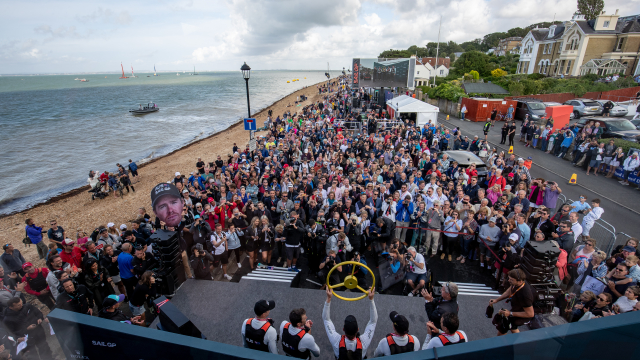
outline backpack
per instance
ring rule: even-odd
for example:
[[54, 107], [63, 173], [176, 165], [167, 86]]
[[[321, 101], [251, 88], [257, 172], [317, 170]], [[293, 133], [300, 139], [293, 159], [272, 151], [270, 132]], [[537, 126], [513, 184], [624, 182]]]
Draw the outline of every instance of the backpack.
[[26, 227], [25, 230], [25, 236], [22, 241], [26, 248], [28, 246], [29, 248], [32, 243], [32, 242], [27, 233]]

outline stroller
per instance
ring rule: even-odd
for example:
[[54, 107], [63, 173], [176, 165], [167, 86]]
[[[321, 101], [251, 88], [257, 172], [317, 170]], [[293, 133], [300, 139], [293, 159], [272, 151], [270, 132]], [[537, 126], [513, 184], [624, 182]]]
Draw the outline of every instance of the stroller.
[[95, 200], [96, 198], [101, 199], [105, 198], [109, 195], [109, 191], [104, 191], [105, 186], [107, 188], [106, 183], [98, 181], [100, 182], [95, 183], [97, 184], [87, 192], [91, 193], [92, 200]]

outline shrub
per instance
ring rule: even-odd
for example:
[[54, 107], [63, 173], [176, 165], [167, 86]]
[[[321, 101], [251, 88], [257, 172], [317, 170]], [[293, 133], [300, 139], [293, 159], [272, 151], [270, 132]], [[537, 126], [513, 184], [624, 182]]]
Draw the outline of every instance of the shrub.
[[586, 74], [581, 77], [582, 80], [593, 82], [600, 78], [600, 76], [596, 74]]
[[496, 78], [499, 78], [504, 76], [507, 75], [507, 72], [499, 68], [495, 69], [496, 70], [491, 71], [491, 75]]
[[509, 92], [514, 96], [518, 96], [523, 95], [524, 91], [524, 86], [522, 83], [516, 82], [512, 82], [508, 87]]
[[546, 76], [542, 74], [537, 73], [533, 73], [528, 75], [527, 78], [531, 80], [539, 80], [545, 78]]
[[469, 75], [471, 75], [474, 80], [478, 80], [480, 77], [479, 72], [475, 70], [471, 70], [469, 73]]
[[[614, 138], [614, 145], [617, 147], [621, 147], [626, 155], [631, 148], [638, 149], [640, 148], [640, 144], [632, 141], [630, 141]], [[599, 142], [602, 143], [608, 144], [608, 143], [610, 139], [600, 139]]]

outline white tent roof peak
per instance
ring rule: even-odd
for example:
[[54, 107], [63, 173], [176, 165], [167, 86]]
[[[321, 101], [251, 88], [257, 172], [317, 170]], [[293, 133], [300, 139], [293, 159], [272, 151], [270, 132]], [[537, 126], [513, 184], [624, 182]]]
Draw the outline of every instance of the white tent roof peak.
[[409, 96], [405, 95], [401, 95], [390, 100], [386, 102], [391, 108], [398, 112], [404, 113], [405, 112], [438, 112], [439, 108]]

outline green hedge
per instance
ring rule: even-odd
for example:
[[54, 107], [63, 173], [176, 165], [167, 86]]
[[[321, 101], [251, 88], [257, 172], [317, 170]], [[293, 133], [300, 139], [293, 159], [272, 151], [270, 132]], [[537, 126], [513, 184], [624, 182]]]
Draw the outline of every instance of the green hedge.
[[[635, 142], [620, 139], [614, 138], [614, 145], [617, 147], [621, 147], [623, 150], [625, 154], [627, 154], [630, 148], [640, 149], [640, 144]], [[599, 142], [602, 143], [608, 144], [608, 143], [610, 139], [600, 139]]]

